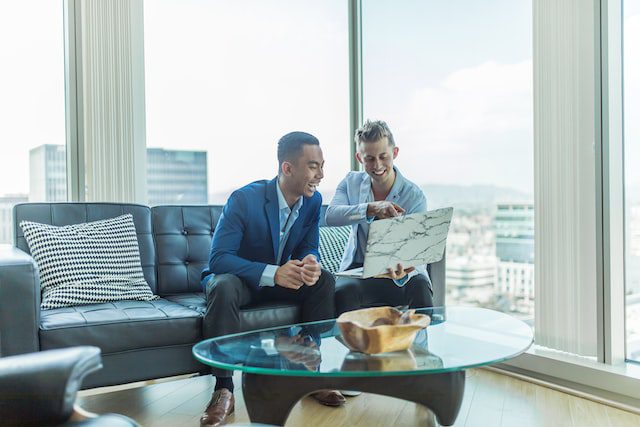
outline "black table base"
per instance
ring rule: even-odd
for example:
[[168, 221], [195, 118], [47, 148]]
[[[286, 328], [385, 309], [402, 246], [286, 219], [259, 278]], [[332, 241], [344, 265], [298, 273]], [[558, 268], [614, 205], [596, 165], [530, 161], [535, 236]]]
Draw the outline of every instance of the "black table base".
[[326, 389], [339, 390], [352, 390], [394, 397], [421, 404], [432, 411], [440, 425], [448, 426], [453, 425], [461, 407], [465, 383], [465, 371], [454, 371], [440, 374], [406, 375], [375, 377], [305, 377], [283, 376], [243, 373], [242, 387], [245, 402], [251, 422], [256, 422], [283, 426], [290, 412], [299, 400], [315, 391]]

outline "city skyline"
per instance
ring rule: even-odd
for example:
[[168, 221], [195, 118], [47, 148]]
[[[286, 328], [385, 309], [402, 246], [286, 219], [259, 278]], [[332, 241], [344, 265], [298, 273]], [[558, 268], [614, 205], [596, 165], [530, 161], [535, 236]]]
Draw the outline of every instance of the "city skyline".
[[[186, 204], [208, 204], [207, 157], [207, 151], [174, 150], [159, 148], [146, 148], [147, 181], [147, 200], [140, 201], [151, 205], [177, 203]], [[45, 144], [34, 148], [29, 151], [30, 156], [29, 169], [29, 192], [25, 194], [32, 202], [46, 201], [51, 202], [67, 201], [66, 158], [66, 149], [64, 145]]]

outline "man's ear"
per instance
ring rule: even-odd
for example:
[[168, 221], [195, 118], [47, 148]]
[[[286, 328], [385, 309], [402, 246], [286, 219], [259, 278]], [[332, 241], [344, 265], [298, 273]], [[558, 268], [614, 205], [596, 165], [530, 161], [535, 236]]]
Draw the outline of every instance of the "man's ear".
[[399, 152], [399, 149], [396, 145], [393, 149], [393, 159], [397, 159], [395, 158], [397, 157]]
[[281, 173], [285, 176], [289, 176], [291, 175], [292, 167], [291, 163], [284, 161], [281, 166]]
[[355, 154], [355, 156], [359, 163], [363, 164], [363, 159], [362, 161], [361, 155], [359, 151], [356, 151]]

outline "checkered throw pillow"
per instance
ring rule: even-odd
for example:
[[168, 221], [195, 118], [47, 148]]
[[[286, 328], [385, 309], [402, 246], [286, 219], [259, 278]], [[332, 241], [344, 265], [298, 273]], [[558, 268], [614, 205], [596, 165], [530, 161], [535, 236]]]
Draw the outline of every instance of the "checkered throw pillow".
[[320, 227], [320, 240], [319, 251], [322, 267], [332, 273], [338, 272], [346, 244], [347, 243], [351, 228], [350, 226], [332, 227]]
[[121, 300], [153, 300], [158, 298], [152, 292], [143, 275], [135, 226], [131, 213], [111, 219], [59, 227], [22, 220], [20, 224], [32, 254], [39, 268], [42, 296], [41, 309], [50, 309], [84, 304], [99, 303]]

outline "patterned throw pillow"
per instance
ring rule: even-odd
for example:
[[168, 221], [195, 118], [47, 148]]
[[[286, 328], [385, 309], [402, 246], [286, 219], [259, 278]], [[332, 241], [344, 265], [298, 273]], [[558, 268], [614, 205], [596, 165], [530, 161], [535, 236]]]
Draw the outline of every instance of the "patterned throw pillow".
[[147, 301], [156, 299], [145, 279], [143, 274], [135, 226], [131, 213], [114, 218], [92, 222], [59, 227], [22, 220], [20, 224], [32, 254], [39, 268], [42, 296], [41, 309], [50, 309], [85, 304], [100, 303], [121, 300], [140, 300]]
[[343, 226], [339, 227], [320, 227], [320, 238], [319, 251], [321, 259], [322, 267], [332, 273], [338, 272], [340, 264], [349, 235], [350, 234], [351, 226]]

